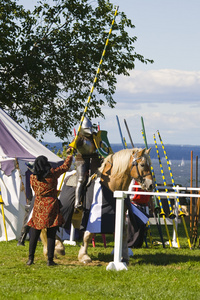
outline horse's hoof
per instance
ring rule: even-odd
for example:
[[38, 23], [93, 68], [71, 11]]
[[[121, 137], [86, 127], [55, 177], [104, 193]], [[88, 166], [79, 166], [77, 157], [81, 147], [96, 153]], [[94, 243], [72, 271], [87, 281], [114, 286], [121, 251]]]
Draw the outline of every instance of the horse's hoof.
[[91, 259], [88, 255], [84, 255], [84, 256], [80, 258], [79, 256], [79, 261], [85, 264], [87, 264], [93, 261]]
[[65, 250], [63, 249], [55, 249], [54, 255], [57, 256], [57, 255], [60, 256], [65, 256]]
[[82, 261], [84, 262], [82, 263], [87, 264], [92, 262], [92, 260], [90, 259], [86, 259]]

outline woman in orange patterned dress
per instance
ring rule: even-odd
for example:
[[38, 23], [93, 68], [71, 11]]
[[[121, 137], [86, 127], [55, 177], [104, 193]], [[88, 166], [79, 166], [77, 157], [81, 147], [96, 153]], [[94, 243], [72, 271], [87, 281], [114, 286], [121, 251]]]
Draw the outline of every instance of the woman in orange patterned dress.
[[42, 229], [47, 228], [47, 250], [48, 260], [47, 265], [50, 266], [57, 265], [53, 260], [54, 256], [55, 242], [55, 237], [58, 227], [64, 223], [64, 219], [60, 212], [59, 200], [57, 198], [57, 182], [60, 175], [68, 171], [71, 165], [73, 156], [69, 155], [61, 166], [53, 169], [45, 156], [41, 156], [37, 157], [34, 163], [34, 171], [30, 178], [30, 182], [33, 189], [35, 193], [35, 199], [32, 216], [28, 223], [30, 228], [29, 259], [27, 265], [33, 264], [34, 260], [34, 256], [39, 236]]

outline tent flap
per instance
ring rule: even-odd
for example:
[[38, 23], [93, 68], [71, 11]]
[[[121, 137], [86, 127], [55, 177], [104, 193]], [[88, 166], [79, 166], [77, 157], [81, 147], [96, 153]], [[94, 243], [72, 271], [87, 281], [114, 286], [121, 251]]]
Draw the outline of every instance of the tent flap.
[[0, 143], [1, 147], [6, 155], [8, 157], [27, 158], [34, 158], [34, 156], [28, 152], [25, 148], [20, 145], [8, 130], [1, 120], [0, 121], [0, 133], [1, 131], [0, 138]]
[[0, 169], [6, 174], [4, 175], [10, 176], [12, 172], [15, 168], [15, 161], [13, 160], [7, 160], [0, 163]]

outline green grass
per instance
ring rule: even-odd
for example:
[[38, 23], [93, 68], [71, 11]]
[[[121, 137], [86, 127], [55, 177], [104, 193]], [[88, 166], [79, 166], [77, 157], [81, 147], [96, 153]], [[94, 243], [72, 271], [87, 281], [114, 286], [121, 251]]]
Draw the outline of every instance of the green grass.
[[[25, 247], [17, 245], [17, 241], [4, 242], [0, 242], [0, 299], [49, 299], [75, 299], [79, 300], [98, 299], [177, 299], [197, 300], [200, 299], [200, 249], [196, 248], [192, 250], [189, 249], [184, 229], [179, 225], [178, 231], [181, 247], [181, 249], [170, 249], [169, 247], [163, 248], [162, 245], [157, 245], [152, 248], [146, 248], [144, 243], [143, 248], [137, 249], [133, 249], [134, 256], [130, 258], [130, 262], [128, 267], [128, 271], [106, 271], [106, 267], [109, 262], [113, 260], [111, 253], [114, 244], [112, 235], [106, 235], [107, 244], [107, 248], [103, 247], [101, 235], [97, 235], [96, 240], [96, 248], [90, 246], [88, 251], [94, 261], [88, 265], [84, 265], [78, 262], [77, 257], [79, 249], [79, 245], [75, 246], [66, 246], [66, 256], [55, 259], [59, 266], [47, 267], [41, 242], [38, 242], [35, 257], [35, 264], [31, 266], [26, 266], [26, 262], [28, 258], [28, 250], [29, 242], [26, 240]], [[156, 226], [151, 226], [152, 235], [154, 241], [159, 241], [159, 238]], [[165, 240], [166, 241], [165, 227], [162, 227]], [[172, 237], [172, 226], [168, 226], [170, 233]]]

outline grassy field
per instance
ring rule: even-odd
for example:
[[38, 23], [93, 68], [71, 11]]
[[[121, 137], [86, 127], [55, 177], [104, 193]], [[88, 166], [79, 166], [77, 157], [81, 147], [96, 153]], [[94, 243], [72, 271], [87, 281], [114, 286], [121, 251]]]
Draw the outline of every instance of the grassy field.
[[[130, 262], [127, 271], [106, 271], [106, 267], [113, 258], [111, 253], [113, 249], [113, 235], [106, 235], [107, 244], [107, 248], [103, 247], [101, 235], [97, 235], [96, 240], [96, 248], [90, 246], [88, 251], [94, 261], [88, 265], [84, 265], [78, 262], [77, 257], [81, 241], [75, 246], [66, 246], [66, 256], [55, 259], [59, 266], [47, 267], [46, 263], [46, 259], [43, 255], [42, 242], [38, 242], [35, 258], [35, 264], [31, 266], [26, 266], [26, 262], [28, 258], [28, 250], [29, 242], [26, 240], [25, 247], [17, 245], [17, 241], [4, 242], [0, 242], [0, 299], [49, 299], [75, 299], [79, 300], [102, 299], [185, 299], [200, 299], [200, 249], [196, 248], [192, 250], [189, 249], [185, 233], [180, 224], [178, 231], [181, 247], [181, 249], [170, 249], [167, 245], [165, 249], [160, 245], [155, 242], [160, 240], [155, 226], [151, 226], [152, 235], [155, 243], [154, 247], [146, 248], [145, 243], [141, 249], [133, 249], [134, 256], [130, 258]], [[169, 226], [170, 234], [172, 237], [172, 226]], [[165, 228], [163, 226], [163, 234], [166, 240]]]

